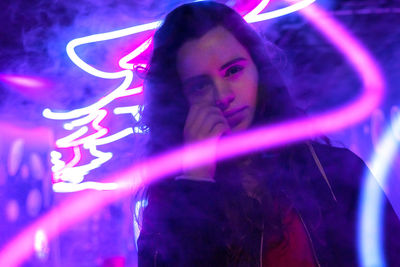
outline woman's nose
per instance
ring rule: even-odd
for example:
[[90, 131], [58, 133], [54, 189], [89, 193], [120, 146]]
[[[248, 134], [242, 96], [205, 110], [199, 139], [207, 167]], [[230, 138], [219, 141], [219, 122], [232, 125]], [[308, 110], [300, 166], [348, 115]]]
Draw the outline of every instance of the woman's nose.
[[220, 85], [216, 85], [215, 88], [214, 94], [216, 106], [220, 108], [222, 110], [226, 110], [229, 106], [231, 102], [235, 99], [235, 95], [234, 92], [228, 84], [218, 84]]

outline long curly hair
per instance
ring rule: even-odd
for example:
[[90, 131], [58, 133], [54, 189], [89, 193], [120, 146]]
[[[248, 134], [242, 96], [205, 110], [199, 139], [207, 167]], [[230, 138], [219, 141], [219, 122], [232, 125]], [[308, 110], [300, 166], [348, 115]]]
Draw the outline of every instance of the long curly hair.
[[237, 13], [225, 5], [214, 2], [203, 1], [180, 6], [168, 14], [162, 25], [154, 35], [154, 49], [145, 78], [145, 102], [142, 113], [143, 125], [149, 129], [149, 142], [146, 148], [149, 154], [158, 153], [182, 144], [183, 136], [183, 128], [189, 107], [184, 95], [176, 67], [177, 53], [179, 49], [186, 41], [199, 38], [212, 29], [218, 26], [222, 26], [232, 34], [248, 51], [258, 70], [258, 101], [253, 126], [278, 121], [295, 116], [297, 112], [290, 98], [286, 87], [279, 73], [271, 63], [266, 47], [266, 43], [248, 23]]
[[[148, 155], [154, 155], [183, 144], [183, 130], [189, 107], [188, 103], [184, 95], [176, 67], [177, 53], [180, 47], [187, 41], [199, 38], [215, 27], [221, 26], [230, 32], [249, 53], [258, 70], [258, 91], [257, 104], [254, 119], [251, 127], [272, 123], [295, 117], [299, 114], [290, 97], [287, 89], [279, 73], [272, 63], [266, 48], [266, 43], [250, 25], [235, 11], [223, 4], [212, 2], [201, 1], [180, 6], [168, 14], [162, 25], [154, 35], [154, 49], [145, 78], [145, 100], [142, 113], [142, 122], [149, 134], [146, 150]], [[226, 195], [226, 212], [230, 225], [230, 238], [225, 242], [230, 251], [230, 261], [235, 265], [243, 263], [250, 264], [258, 261], [255, 251], [259, 249], [254, 247], [254, 234], [258, 235], [262, 232], [270, 233], [272, 246], [283, 240], [284, 230], [282, 223], [282, 209], [276, 208], [275, 201], [280, 195], [272, 176], [278, 176], [281, 184], [291, 175], [289, 162], [294, 150], [285, 148], [268, 154], [256, 154], [218, 164], [215, 178]], [[254, 209], [254, 201], [250, 200], [241, 183], [240, 173], [252, 176], [260, 185], [258, 207]], [[266, 161], [269, 167], [269, 171], [265, 169]]]

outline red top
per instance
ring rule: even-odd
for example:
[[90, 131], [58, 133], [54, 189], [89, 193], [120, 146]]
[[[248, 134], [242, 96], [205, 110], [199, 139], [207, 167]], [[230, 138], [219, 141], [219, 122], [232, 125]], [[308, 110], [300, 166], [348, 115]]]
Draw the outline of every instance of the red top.
[[300, 218], [293, 208], [291, 208], [283, 219], [283, 223], [285, 226], [285, 240], [279, 245], [263, 253], [263, 266], [286, 267], [313, 267], [317, 266], [315, 262], [309, 237], [306, 231], [305, 227]]

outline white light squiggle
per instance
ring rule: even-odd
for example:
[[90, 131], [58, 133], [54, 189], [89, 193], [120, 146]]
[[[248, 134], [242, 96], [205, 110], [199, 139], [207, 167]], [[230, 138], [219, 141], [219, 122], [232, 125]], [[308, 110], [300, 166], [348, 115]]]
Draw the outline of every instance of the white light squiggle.
[[120, 59], [119, 64], [120, 67], [124, 69], [133, 69], [135, 64], [131, 63], [127, 63], [132, 60], [138, 56], [142, 53], [147, 49], [148, 49], [152, 41], [152, 37], [143, 42], [138, 48], [137, 48], [127, 55]]
[[46, 257], [49, 251], [48, 242], [47, 236], [43, 230], [39, 229], [36, 233], [35, 235], [34, 246], [35, 251], [38, 258], [43, 259]]
[[117, 190], [118, 188], [118, 184], [114, 183], [109, 183], [89, 182], [85, 182], [77, 184], [66, 183], [60, 182], [61, 183], [57, 183], [53, 184], [53, 189], [55, 192], [62, 193], [76, 192], [89, 189], [97, 190], [101, 191], [108, 190]]
[[75, 140], [82, 136], [86, 133], [88, 132], [88, 127], [84, 126], [86, 127], [81, 127], [80, 129], [69, 135], [63, 138], [57, 140], [56, 143], [57, 147], [63, 148], [67, 147], [71, 147], [71, 145], [70, 144]]
[[[268, 12], [261, 14], [256, 14], [258, 13], [247, 15], [243, 18], [249, 23], [259, 22], [265, 20], [271, 19], [286, 15], [300, 10], [312, 4], [316, 0], [303, 0], [281, 9]], [[268, 3], [270, 1], [264, 1]]]
[[81, 59], [76, 53], [75, 48], [81, 45], [97, 42], [115, 39], [151, 30], [158, 28], [163, 21], [155, 21], [157, 22], [148, 23], [110, 32], [97, 34], [92, 35], [72, 40], [67, 45], [67, 53], [70, 58], [78, 67], [92, 75], [98, 77], [108, 79], [115, 79], [125, 77], [127, 73], [132, 73], [128, 70], [124, 70], [119, 72], [107, 72], [101, 71], [91, 66]]
[[142, 86], [135, 88], [127, 90], [133, 79], [133, 73], [130, 71], [126, 72], [129, 73], [125, 78], [122, 84], [116, 89], [108, 95], [102, 98], [97, 102], [89, 106], [83, 108], [77, 109], [67, 112], [54, 112], [47, 108], [41, 114], [46, 118], [56, 120], [61, 120], [76, 119], [85, 116], [103, 108], [114, 100], [121, 97], [134, 95], [142, 92], [143, 88]]
[[[97, 119], [99, 115], [100, 110], [117, 98], [121, 97], [134, 95], [142, 92], [143, 88], [140, 86], [132, 89], [128, 89], [133, 81], [133, 74], [132, 69], [136, 66], [140, 65], [146, 67], [146, 63], [128, 63], [137, 57], [149, 48], [152, 41], [152, 37], [147, 39], [131, 52], [119, 60], [120, 67], [126, 70], [114, 72], [106, 72], [95, 68], [87, 63], [78, 56], [75, 50], [78, 46], [103, 41], [115, 39], [156, 29], [161, 25], [162, 21], [154, 22], [105, 33], [97, 34], [75, 39], [68, 43], [66, 49], [68, 55], [73, 62], [81, 69], [94, 76], [106, 79], [124, 79], [122, 84], [108, 95], [102, 98], [97, 102], [89, 106], [67, 112], [54, 112], [49, 109], [43, 110], [43, 116], [50, 119], [59, 120], [74, 120], [64, 124], [64, 129], [71, 130], [79, 126], [84, 126], [74, 133], [67, 136], [56, 141], [57, 146], [61, 148], [75, 147], [81, 145], [85, 148], [90, 148], [103, 158], [105, 157], [94, 146], [104, 144], [110, 140], [115, 141], [132, 133], [143, 133], [141, 129], [137, 127], [124, 130], [108, 137], [102, 137], [108, 132], [107, 129], [99, 129], [97, 133], [83, 139], [75, 140], [79, 137], [86, 133], [88, 129], [85, 125]], [[296, 3], [289, 7], [276, 11], [260, 14], [268, 4], [269, 0], [262, 1], [243, 18], [249, 22], [259, 21], [297, 11], [299, 8], [307, 6], [306, 2], [311, 1], [303, 1]], [[82, 180], [84, 175], [88, 174], [87, 169], [94, 169], [98, 164], [88, 164], [87, 168], [79, 168], [72, 164], [67, 164], [58, 158], [52, 158], [52, 163], [58, 165], [52, 169], [59, 170], [55, 177], [64, 177], [68, 172], [72, 172], [76, 176], [74, 180]], [[124, 107], [114, 109], [114, 114], [131, 113], [135, 120], [139, 120], [138, 108], [133, 108], [129, 111]], [[82, 173], [77, 173], [77, 170], [82, 170]]]
[[53, 165], [51, 169], [53, 173], [57, 172], [61, 170], [65, 167], [65, 162], [61, 160], [62, 154], [60, 152], [56, 151], [52, 151], [50, 154], [50, 160]]
[[136, 106], [120, 107], [116, 108], [113, 110], [114, 114], [130, 114], [134, 117], [136, 121], [138, 121], [140, 120], [139, 107], [140, 109], [139, 105], [134, 105]]
[[110, 136], [109, 136], [95, 140], [94, 139], [94, 144], [97, 145], [101, 145], [108, 144], [123, 138], [133, 133], [133, 129], [131, 128], [127, 128], [117, 133]]
[[96, 146], [92, 145], [92, 146], [88, 148], [90, 152], [95, 157], [90, 163], [83, 165], [77, 166], [73, 166], [69, 168], [65, 168], [58, 172], [54, 173], [55, 177], [54, 177], [56, 181], [60, 181], [69, 182], [75, 184], [77, 184], [83, 181], [85, 175], [87, 175], [90, 171], [99, 167], [106, 162], [112, 158], [113, 154], [110, 152], [104, 152], [97, 150]]
[[94, 120], [96, 118], [97, 114], [96, 112], [93, 112], [89, 114], [82, 118], [74, 120], [68, 123], [64, 124], [64, 129], [69, 130], [71, 130], [75, 128], [76, 127], [81, 126], [87, 124], [88, 124]]

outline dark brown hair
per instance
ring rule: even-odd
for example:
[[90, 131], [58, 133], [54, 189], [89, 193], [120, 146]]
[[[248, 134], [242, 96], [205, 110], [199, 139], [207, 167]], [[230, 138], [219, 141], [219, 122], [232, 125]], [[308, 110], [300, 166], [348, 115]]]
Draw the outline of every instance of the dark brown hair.
[[[258, 96], [255, 117], [251, 127], [283, 120], [298, 114], [290, 98], [286, 87], [280, 75], [271, 62], [266, 49], [266, 44], [250, 25], [236, 12], [225, 5], [213, 2], [202, 1], [183, 5], [170, 12], [154, 36], [154, 49], [145, 80], [145, 101], [142, 114], [143, 127], [149, 131], [149, 139], [146, 147], [148, 155], [153, 155], [183, 144], [183, 129], [189, 106], [183, 93], [176, 67], [176, 62], [178, 50], [186, 41], [199, 38], [215, 27], [221, 26], [230, 32], [249, 53], [258, 70]], [[226, 213], [231, 225], [230, 236], [225, 243], [230, 250], [231, 262], [236, 264], [243, 263], [251, 265], [258, 260], [255, 256], [258, 248], [254, 249], [253, 241], [254, 233], [258, 234], [262, 232], [264, 227], [268, 228], [275, 240], [283, 240], [283, 229], [280, 210], [275, 208], [273, 199], [279, 197], [279, 191], [272, 181], [277, 180], [270, 177], [265, 167], [268, 160], [270, 172], [274, 176], [278, 176], [281, 181], [288, 176], [287, 171], [290, 152], [283, 149], [275, 153], [271, 153], [266, 156], [258, 154], [218, 164], [216, 178], [226, 196]], [[255, 209], [253, 200], [248, 198], [241, 184], [238, 173], [246, 173], [251, 175], [259, 181], [262, 191], [259, 199], [262, 203]], [[267, 225], [261, 225], [260, 221], [268, 221]], [[250, 164], [236, 164], [246, 162]]]
[[168, 14], [164, 22], [154, 36], [154, 49], [145, 80], [145, 103], [143, 109], [143, 125], [151, 131], [147, 147], [149, 154], [158, 153], [182, 144], [182, 135], [184, 124], [188, 110], [188, 105], [183, 93], [176, 67], [177, 51], [186, 41], [199, 38], [212, 29], [218, 26], [222, 26], [232, 34], [248, 51], [258, 70], [259, 84], [257, 107], [253, 126], [282, 120], [286, 118], [295, 116], [296, 112], [288, 93], [287, 89], [275, 67], [271, 63], [267, 52], [265, 43], [249, 24], [237, 13], [225, 5], [213, 2], [203, 1], [180, 6]]

